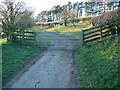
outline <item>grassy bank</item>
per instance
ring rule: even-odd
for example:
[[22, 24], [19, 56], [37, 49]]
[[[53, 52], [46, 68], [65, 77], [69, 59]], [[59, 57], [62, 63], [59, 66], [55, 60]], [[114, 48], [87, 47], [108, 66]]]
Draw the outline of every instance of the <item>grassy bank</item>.
[[59, 26], [51, 28], [44, 30], [47, 32], [56, 32], [65, 36], [71, 37], [74, 38], [80, 38], [80, 34], [81, 30], [84, 30], [89, 28], [92, 27], [90, 23], [87, 21], [83, 21], [82, 23], [78, 22], [80, 23], [75, 23], [75, 26], [72, 25], [72, 23], [70, 23], [66, 26]]
[[85, 88], [114, 88], [118, 87], [118, 76], [119, 78], [118, 71], [118, 61], [119, 63], [118, 58], [118, 39], [116, 38], [112, 38], [103, 42], [97, 42], [86, 45], [85, 45], [81, 48], [78, 49], [75, 55], [77, 66], [78, 64], [80, 78], [81, 82], [81, 86]]
[[12, 43], [14, 44], [7, 43], [6, 44], [2, 44], [2, 74], [3, 84], [4, 84], [11, 78], [20, 70], [25, 66], [23, 65], [26, 65], [29, 61], [30, 63], [29, 59], [30, 60], [38, 53], [38, 49], [30, 46], [24, 46], [16, 44]]

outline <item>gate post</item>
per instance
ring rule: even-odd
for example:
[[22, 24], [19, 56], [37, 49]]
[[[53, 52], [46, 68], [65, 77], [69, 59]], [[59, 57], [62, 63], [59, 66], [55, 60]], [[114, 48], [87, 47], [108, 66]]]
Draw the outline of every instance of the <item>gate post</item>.
[[102, 25], [100, 25], [100, 41], [102, 41]]
[[37, 43], [36, 36], [36, 32], [32, 33], [34, 34], [34, 47], [37, 47]]
[[84, 31], [82, 29], [80, 33], [80, 38], [81, 46], [85, 45], [84, 44]]

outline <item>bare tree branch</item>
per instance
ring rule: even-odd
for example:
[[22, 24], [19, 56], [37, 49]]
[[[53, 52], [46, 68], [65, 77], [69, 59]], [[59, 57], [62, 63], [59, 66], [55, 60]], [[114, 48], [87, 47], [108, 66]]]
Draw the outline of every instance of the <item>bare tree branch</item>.
[[9, 35], [7, 37], [9, 41], [12, 41], [12, 35], [13, 33], [16, 29], [16, 20], [17, 22], [19, 18], [18, 15], [21, 11], [22, 12], [23, 9], [25, 4], [23, 2], [19, 2], [16, 4], [15, 0], [6, 0], [0, 3], [0, 15], [2, 19], [2, 27], [4, 31], [6, 34], [7, 35]]

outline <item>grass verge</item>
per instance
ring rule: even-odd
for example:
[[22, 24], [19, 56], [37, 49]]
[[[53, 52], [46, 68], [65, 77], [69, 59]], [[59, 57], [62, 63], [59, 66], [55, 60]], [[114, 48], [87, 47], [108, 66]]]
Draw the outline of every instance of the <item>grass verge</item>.
[[8, 44], [3, 44], [2, 47], [2, 75], [3, 85], [11, 78], [20, 70], [29, 62], [30, 62], [31, 59], [38, 53], [38, 49], [30, 46], [22, 46], [17, 44], [13, 44], [7, 43]]
[[77, 66], [78, 64], [78, 67], [81, 83], [83, 88], [118, 88], [118, 79], [119, 75], [118, 70], [118, 61], [119, 63], [118, 56], [118, 40], [115, 36], [115, 38], [110, 38], [110, 39], [103, 42], [96, 42], [86, 45], [85, 45], [81, 48], [78, 49], [75, 55]]

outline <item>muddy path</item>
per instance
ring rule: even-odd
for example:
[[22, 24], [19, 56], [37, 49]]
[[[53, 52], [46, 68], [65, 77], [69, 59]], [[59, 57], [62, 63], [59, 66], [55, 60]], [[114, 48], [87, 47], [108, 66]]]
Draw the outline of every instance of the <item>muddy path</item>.
[[29, 67], [27, 71], [22, 74], [21, 75], [19, 78], [15, 77], [17, 78], [12, 84], [11, 82], [9, 86], [8, 84], [8, 88], [79, 88], [80, 86], [80, 84], [77, 71], [76, 68], [74, 58], [74, 52], [76, 45], [76, 40], [69, 38], [63, 37], [63, 36], [51, 33], [46, 33], [47, 36], [51, 38], [51, 46], [43, 53], [42, 57], [41, 57], [30, 67]]

